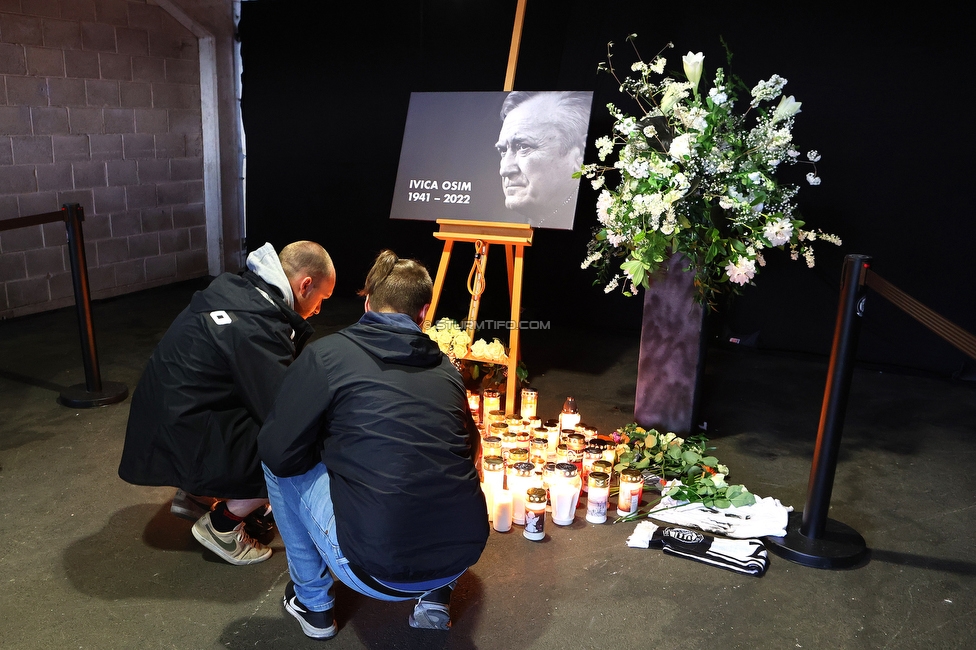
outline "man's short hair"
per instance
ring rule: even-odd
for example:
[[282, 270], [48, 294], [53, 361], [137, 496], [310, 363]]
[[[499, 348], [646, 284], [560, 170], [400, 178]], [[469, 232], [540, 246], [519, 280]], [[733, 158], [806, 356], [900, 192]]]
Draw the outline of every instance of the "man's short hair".
[[325, 249], [320, 245], [311, 241], [298, 241], [286, 245], [279, 254], [279, 260], [286, 275], [290, 280], [298, 276], [308, 275], [316, 281], [334, 276], [334, 266], [331, 258]]
[[512, 91], [507, 96], [502, 105], [500, 116], [503, 123], [509, 113], [519, 105], [533, 98], [549, 96], [553, 115], [551, 121], [559, 139], [559, 150], [561, 154], [568, 154], [574, 147], [578, 147], [581, 153], [585, 150], [591, 99], [589, 93], [580, 91]]
[[415, 260], [398, 258], [392, 250], [383, 250], [379, 254], [367, 276], [364, 287], [358, 293], [369, 298], [370, 308], [374, 311], [397, 312], [416, 318], [423, 307], [432, 301], [433, 284], [428, 271], [422, 264]]

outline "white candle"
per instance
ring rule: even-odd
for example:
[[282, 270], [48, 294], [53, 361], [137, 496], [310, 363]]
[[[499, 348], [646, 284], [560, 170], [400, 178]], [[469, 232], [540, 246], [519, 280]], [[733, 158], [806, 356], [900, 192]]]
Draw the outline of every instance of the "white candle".
[[513, 506], [513, 500], [511, 491], [507, 489], [502, 489], [493, 492], [493, 515], [492, 519], [494, 529], [499, 532], [508, 532], [511, 528], [512, 524]]
[[491, 485], [488, 483], [483, 481], [480, 485], [485, 498], [487, 508], [486, 513], [489, 523], [492, 517], [492, 512]]
[[521, 525], [525, 525], [525, 502], [527, 489], [533, 486], [533, 479], [534, 465], [528, 462], [520, 462], [509, 467], [507, 476], [508, 486], [512, 495], [513, 510], [512, 519], [514, 524]]
[[496, 493], [504, 487], [504, 467], [502, 458], [497, 456], [484, 456], [482, 460], [484, 480], [483, 485], [487, 504], [489, 521], [493, 518], [493, 503]]
[[549, 493], [552, 505], [552, 522], [558, 525], [569, 525], [573, 523], [575, 516], [575, 510], [579, 492], [577, 488], [568, 484], [560, 482], [549, 487]]

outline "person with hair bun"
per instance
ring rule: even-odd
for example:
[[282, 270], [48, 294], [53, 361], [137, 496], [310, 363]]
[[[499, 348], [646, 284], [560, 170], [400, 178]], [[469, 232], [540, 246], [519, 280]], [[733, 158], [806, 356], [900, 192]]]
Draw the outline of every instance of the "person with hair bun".
[[387, 249], [378, 255], [359, 294], [365, 297], [365, 313], [356, 324], [311, 343], [288, 370], [270, 414], [257, 439], [278, 531], [285, 545], [291, 579], [285, 588], [283, 608], [298, 620], [306, 637], [330, 639], [339, 631], [334, 616], [334, 579], [360, 593], [383, 601], [417, 601], [407, 621], [411, 627], [447, 630], [450, 626], [450, 598], [459, 577], [480, 558], [489, 535], [487, 510], [476, 467], [481, 438], [470, 414], [460, 373], [421, 328], [432, 300], [432, 281], [426, 268], [417, 261], [399, 258]]

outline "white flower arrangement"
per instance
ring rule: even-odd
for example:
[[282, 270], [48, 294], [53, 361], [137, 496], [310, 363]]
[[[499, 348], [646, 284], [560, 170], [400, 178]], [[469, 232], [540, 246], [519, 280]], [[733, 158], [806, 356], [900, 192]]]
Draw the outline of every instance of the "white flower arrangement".
[[[612, 65], [612, 42], [608, 46], [608, 62], [599, 69], [610, 72], [642, 112], [637, 116], [628, 115], [611, 103], [607, 107], [615, 120], [611, 135], [598, 138], [595, 143], [601, 164], [584, 164], [578, 174], [591, 180], [594, 189], [601, 189], [596, 206], [599, 223], [581, 267], [595, 267], [607, 293], [620, 286], [628, 296], [647, 286], [673, 253], [688, 257], [700, 301], [713, 305], [715, 296], [725, 290], [736, 292], [751, 281], [764, 262], [763, 251], [769, 248], [788, 249], [791, 259], [803, 257], [809, 267], [814, 265], [812, 242], [819, 239], [838, 245], [842, 242], [836, 235], [805, 229], [794, 202], [799, 187], [777, 181], [777, 167], [796, 164], [801, 156], [793, 144], [792, 127], [802, 104], [781, 92], [788, 81], [777, 74], [749, 89], [737, 76], [727, 80], [722, 68], [716, 70], [712, 87], [705, 93], [698, 92], [706, 57], [690, 52], [682, 58], [685, 81], [663, 76], [667, 60], [659, 55], [648, 64], [639, 58], [630, 68], [638, 75], [619, 79]], [[803, 162], [814, 167], [806, 177], [812, 187], [822, 183], [815, 166], [821, 155], [814, 149]], [[743, 113], [735, 113], [739, 92], [749, 91], [750, 100]], [[607, 173], [619, 174], [620, 181], [613, 190], [607, 187]], [[616, 159], [609, 165], [603, 163], [616, 151]], [[613, 261], [623, 257], [618, 273]]]
[[[424, 331], [451, 360], [461, 373], [466, 383], [472, 386], [476, 384], [484, 388], [502, 388], [507, 377], [509, 359], [507, 347], [496, 337], [490, 343], [483, 338], [473, 342], [467, 330], [461, 328], [458, 322], [445, 316]], [[524, 363], [520, 359], [516, 366], [516, 375], [519, 382], [527, 382], [528, 373]]]
[[440, 319], [433, 325], [425, 330], [426, 334], [437, 343], [439, 348], [455, 362], [469, 355], [477, 360], [498, 364], [504, 364], [508, 362], [507, 350], [500, 340], [496, 338], [490, 343], [484, 339], [480, 339], [473, 343], [469, 334], [452, 319], [446, 317]]

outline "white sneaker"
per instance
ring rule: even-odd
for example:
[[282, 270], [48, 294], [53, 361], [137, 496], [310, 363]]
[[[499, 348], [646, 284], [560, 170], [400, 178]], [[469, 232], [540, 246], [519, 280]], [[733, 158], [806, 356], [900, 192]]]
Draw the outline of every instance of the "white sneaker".
[[410, 627], [421, 629], [449, 630], [451, 626], [451, 620], [448, 606], [443, 604], [420, 600], [414, 608], [414, 612], [409, 616], [408, 621]]
[[263, 545], [252, 538], [245, 532], [243, 522], [237, 525], [234, 530], [226, 533], [219, 532], [213, 529], [209, 511], [199, 519], [191, 528], [193, 535], [199, 542], [229, 563], [240, 566], [261, 562], [269, 558], [272, 553], [272, 549]]

